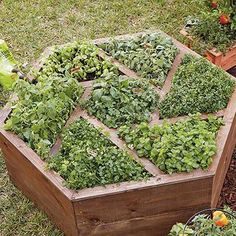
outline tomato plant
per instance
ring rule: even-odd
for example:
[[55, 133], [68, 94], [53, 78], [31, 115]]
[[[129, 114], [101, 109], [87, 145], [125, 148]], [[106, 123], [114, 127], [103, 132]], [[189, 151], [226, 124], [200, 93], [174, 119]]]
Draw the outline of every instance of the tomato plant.
[[230, 1], [220, 0], [218, 1], [207, 1], [209, 5], [209, 11], [204, 11], [199, 15], [198, 20], [199, 20], [197, 24], [193, 24], [189, 31], [191, 35], [202, 40], [207, 46], [208, 44], [208, 49], [216, 48], [220, 51], [224, 52], [236, 42], [236, 6], [235, 1]]

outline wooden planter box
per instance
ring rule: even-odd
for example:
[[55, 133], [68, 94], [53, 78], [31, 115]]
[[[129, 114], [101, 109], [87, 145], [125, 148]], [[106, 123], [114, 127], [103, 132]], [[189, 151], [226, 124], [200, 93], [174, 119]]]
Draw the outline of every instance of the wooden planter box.
[[[205, 53], [206, 58], [214, 64], [224, 69], [224, 70], [228, 70], [235, 66], [236, 66], [236, 44], [228, 50], [225, 54], [221, 52], [218, 52], [215, 48], [207, 50]], [[183, 29], [179, 32], [183, 35], [188, 38], [188, 47], [191, 48], [192, 46], [193, 40], [191, 36], [189, 36], [188, 32], [184, 29]]]
[[[221, 127], [217, 137], [218, 151], [211, 166], [208, 171], [197, 170], [191, 173], [174, 174], [170, 175], [164, 174], [147, 159], [141, 159], [132, 151], [128, 150], [134, 157], [139, 159], [153, 176], [147, 181], [121, 183], [117, 185], [112, 184], [105, 187], [98, 187], [74, 191], [64, 187], [62, 178], [55, 172], [46, 170], [44, 161], [19, 138], [15, 134], [2, 130], [0, 132], [0, 145], [2, 149], [10, 178], [17, 187], [41, 209], [46, 212], [55, 224], [68, 236], [111, 236], [131, 235], [140, 236], [148, 235], [166, 236], [172, 225], [178, 222], [184, 222], [197, 211], [207, 208], [216, 206], [236, 141], [236, 119], [235, 115], [236, 109], [236, 90], [225, 109], [214, 114], [223, 117], [225, 125]], [[115, 130], [107, 128], [99, 121], [77, 107], [68, 121], [69, 123], [81, 116], [96, 126], [105, 128], [110, 134], [111, 140], [122, 149], [127, 149], [122, 140], [118, 139]], [[172, 78], [185, 53], [190, 53], [199, 56], [188, 48], [175, 40], [173, 40], [180, 51], [169, 74], [162, 90], [156, 89], [163, 98], [170, 88]], [[130, 76], [137, 76], [134, 72], [114, 60], [112, 61], [119, 66], [120, 71]], [[92, 81], [82, 83], [86, 89], [84, 97], [90, 92]], [[154, 114], [151, 122], [160, 123], [158, 115]], [[170, 123], [185, 119], [185, 117], [169, 119]], [[104, 42], [110, 39], [102, 39], [93, 41], [97, 44]], [[51, 152], [58, 148], [57, 141]], [[118, 37], [127, 38], [133, 36], [127, 35]], [[101, 57], [106, 57], [105, 53], [101, 51]], [[206, 118], [206, 113], [201, 116]]]

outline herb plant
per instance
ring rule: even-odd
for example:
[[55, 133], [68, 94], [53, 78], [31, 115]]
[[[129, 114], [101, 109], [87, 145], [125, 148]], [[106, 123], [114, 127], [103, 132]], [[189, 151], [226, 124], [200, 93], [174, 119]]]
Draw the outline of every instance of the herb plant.
[[48, 58], [40, 71], [37, 76], [44, 76], [45, 78], [51, 75], [62, 76], [62, 77], [67, 76], [77, 79], [79, 81], [83, 81], [96, 79], [105, 74], [111, 72], [118, 73], [117, 67], [112, 64], [109, 60], [101, 60], [98, 55], [99, 49], [94, 45], [87, 43], [75, 42], [67, 45], [63, 47], [55, 47], [52, 54]]
[[139, 76], [148, 79], [152, 81], [161, 87], [164, 83], [168, 72], [171, 68], [178, 51], [176, 47], [172, 42], [171, 38], [165, 36], [160, 33], [153, 33], [151, 34], [145, 34], [138, 37], [127, 40], [114, 40], [110, 43], [107, 43], [99, 46], [112, 56], [117, 59], [123, 63], [128, 67], [133, 70], [137, 72]]
[[89, 114], [96, 116], [100, 120], [109, 127], [116, 128], [124, 124], [140, 123], [142, 121], [148, 121], [150, 117], [151, 113], [158, 105], [158, 101], [159, 97], [154, 88], [149, 82], [143, 79], [136, 79], [130, 78], [123, 76], [117, 76], [116, 74], [110, 73], [105, 77], [99, 80], [94, 83], [92, 92], [91, 96], [88, 100], [84, 102], [83, 106], [88, 110]]
[[201, 120], [197, 114], [183, 121], [172, 124], [165, 122], [161, 125], [155, 125], [151, 127], [146, 123], [142, 123], [135, 128], [128, 126], [122, 126], [119, 130], [119, 134], [127, 143], [131, 149], [135, 149], [140, 157], [150, 158], [150, 160], [160, 168], [163, 172], [171, 174], [175, 172], [191, 172], [192, 170], [200, 168], [207, 169], [212, 162], [212, 158], [216, 151], [216, 142], [215, 140], [217, 131], [222, 124], [222, 119], [211, 116], [210, 115], [207, 121]]
[[44, 80], [42, 79], [36, 84], [31, 84], [23, 80], [18, 80], [15, 86], [15, 91], [18, 96], [18, 101], [15, 102], [11, 116], [7, 121], [4, 127], [6, 130], [10, 130], [18, 134], [20, 138], [27, 142], [29, 146], [37, 152], [41, 157], [45, 157], [48, 155], [50, 148], [54, 143], [57, 136], [60, 132], [74, 107], [78, 102], [78, 100], [83, 93], [83, 89], [76, 79], [70, 78], [50, 77]]
[[209, 62], [203, 58], [196, 58], [190, 55], [186, 55], [183, 60], [182, 65], [180, 65], [173, 79], [171, 89], [159, 106], [160, 111], [160, 115], [162, 118], [179, 116], [184, 115], [192, 114], [198, 112], [202, 113], [207, 112], [215, 112], [226, 107], [234, 89], [235, 85], [234, 81], [230, 79], [230, 76], [221, 69], [214, 66]]
[[85, 120], [81, 118], [64, 130], [62, 137], [62, 144], [60, 153], [49, 160], [49, 168], [53, 169], [59, 173], [65, 180], [68, 187], [74, 189], [80, 189], [102, 185], [117, 183], [125, 181], [138, 180], [146, 179], [150, 176], [141, 165], [134, 160], [125, 152], [119, 149], [111, 141], [92, 125]]

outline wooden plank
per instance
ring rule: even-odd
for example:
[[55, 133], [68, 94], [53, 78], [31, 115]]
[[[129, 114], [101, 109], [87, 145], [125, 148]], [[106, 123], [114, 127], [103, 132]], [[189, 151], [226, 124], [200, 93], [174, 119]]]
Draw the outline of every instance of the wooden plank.
[[[154, 187], [136, 191], [132, 191], [119, 194], [92, 199], [75, 201], [74, 202], [75, 213], [77, 218], [78, 229], [82, 228], [86, 224], [86, 231], [94, 228], [96, 232], [106, 224], [112, 223], [121, 226], [123, 221], [135, 220], [137, 218], [145, 218], [156, 216], [163, 217], [163, 221], [171, 226], [168, 216], [174, 214], [181, 209], [193, 209], [193, 214], [199, 206], [210, 206], [211, 196], [211, 192], [213, 177], [208, 177], [200, 180], [190, 181], [186, 181], [183, 183], [178, 183], [160, 186], [157, 188]], [[141, 221], [139, 226], [132, 225], [138, 233], [140, 227], [146, 224], [145, 219], [144, 219], [142, 225]], [[162, 224], [157, 227], [161, 230]], [[128, 224], [126, 230], [130, 230]], [[87, 231], [88, 235], [90, 235], [91, 231]], [[178, 221], [178, 217], [173, 220]], [[115, 234], [117, 231], [113, 230]], [[97, 236], [97, 233], [93, 234]]]
[[3, 149], [8, 146], [11, 147], [10, 149], [14, 150], [13, 155], [19, 155], [23, 156], [25, 160], [26, 160], [33, 166], [50, 182], [52, 182], [54, 186], [60, 190], [68, 199], [70, 199], [74, 193], [74, 191], [67, 189], [63, 184], [64, 180], [56, 173], [52, 171], [47, 170], [45, 162], [30, 148], [26, 145], [26, 143], [17, 136], [10, 132], [5, 131], [1, 129], [0, 130], [0, 136], [1, 146]]
[[10, 114], [12, 110], [11, 107], [12, 102], [13, 102], [17, 99], [16, 95], [12, 94], [11, 96], [10, 94], [9, 100], [5, 106], [4, 106], [2, 110], [0, 110], [0, 126], [1, 128]]
[[[189, 118], [189, 116], [179, 116], [177, 117], [161, 119], [153, 117], [151, 122], [150, 125], [161, 124], [166, 121], [169, 123], [177, 123], [175, 122], [183, 121]], [[213, 113], [202, 113], [200, 116], [200, 117], [202, 120], [206, 120], [207, 119], [209, 115], [213, 115], [219, 117], [224, 117], [225, 112], [226, 114], [226, 109], [224, 109], [217, 112]]]
[[[61, 180], [51, 172], [46, 171], [44, 163], [29, 149], [25, 147], [25, 144], [20, 140], [16, 146], [15, 143], [14, 137], [5, 132], [1, 134], [0, 141], [6, 164], [9, 175], [14, 184], [30, 199], [41, 209], [46, 212], [56, 225], [68, 235], [73, 236], [78, 236], [77, 229], [75, 222], [74, 211], [69, 198], [72, 194], [70, 190], [64, 189], [62, 192], [62, 187], [58, 188], [58, 185], [61, 185]], [[14, 142], [10, 141], [12, 137]]]
[[165, 174], [167, 175], [160, 175], [156, 177], [152, 177], [148, 180], [140, 181], [135, 181], [125, 182], [117, 184], [111, 184], [104, 186], [99, 186], [80, 190], [73, 194], [73, 200], [78, 201], [80, 200], [91, 199], [98, 197], [103, 197], [109, 195], [113, 195], [127, 192], [136, 191], [137, 191], [154, 187], [158, 188], [163, 185], [168, 185], [173, 184], [184, 183], [188, 181], [200, 180], [204, 178], [213, 178], [214, 174], [210, 171], [195, 170], [190, 173], [176, 173], [171, 175]]
[[218, 162], [217, 164], [216, 171], [213, 184], [212, 199], [212, 207], [216, 207], [218, 202], [222, 187], [223, 187], [224, 180], [228, 170], [231, 160], [234, 148], [236, 144], [236, 117], [235, 115], [233, 123], [228, 126], [230, 126], [228, 134], [225, 134], [226, 138], [226, 142], [224, 143], [223, 150], [221, 154], [221, 158], [218, 158]]
[[172, 80], [177, 70], [180, 65], [185, 54], [181, 51], [176, 57], [173, 63], [172, 69], [169, 72], [166, 80], [162, 89], [162, 91], [160, 101], [163, 100], [165, 95], [170, 91], [172, 84]]
[[0, 127], [2, 127], [5, 121], [11, 112], [11, 108], [7, 107], [4, 107], [0, 112]]
[[125, 220], [106, 224], [100, 224], [92, 227], [84, 225], [79, 226], [79, 231], [81, 236], [88, 236], [86, 235], [95, 236], [106, 236], [104, 235], [111, 236], [109, 235], [116, 236], [126, 235], [131, 236], [167, 236], [172, 226], [177, 222], [185, 222], [195, 213], [199, 211], [209, 207], [209, 204], [201, 204], [203, 205], [192, 208], [181, 209], [175, 212], [166, 213], [160, 214], [153, 216], [145, 217], [133, 218], [129, 220]]

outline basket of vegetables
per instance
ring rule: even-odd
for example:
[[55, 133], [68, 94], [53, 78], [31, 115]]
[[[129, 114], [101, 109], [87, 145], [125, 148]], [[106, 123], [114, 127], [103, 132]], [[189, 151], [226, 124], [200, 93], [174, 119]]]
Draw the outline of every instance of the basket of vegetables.
[[232, 209], [227, 208], [221, 209], [223, 208], [212, 208], [210, 209], [205, 209], [195, 214], [184, 224], [178, 223], [172, 227], [169, 236], [231, 236], [236, 235], [236, 213], [231, 210]]

